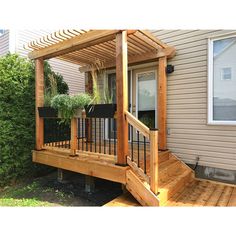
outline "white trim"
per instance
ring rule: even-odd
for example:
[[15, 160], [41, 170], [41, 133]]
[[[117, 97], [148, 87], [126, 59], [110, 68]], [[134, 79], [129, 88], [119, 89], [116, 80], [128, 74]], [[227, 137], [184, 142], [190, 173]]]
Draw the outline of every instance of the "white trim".
[[208, 96], [208, 110], [207, 114], [208, 114], [207, 124], [210, 125], [236, 125], [236, 121], [219, 121], [213, 120], [213, 78], [213, 45], [214, 41], [220, 40], [228, 38], [236, 37], [236, 35], [235, 33], [231, 33], [229, 34], [225, 34], [220, 36], [210, 37], [208, 39], [208, 90], [207, 88]]
[[[157, 75], [156, 70], [147, 70], [145, 71], [144, 71], [136, 73], [136, 79], [135, 77], [136, 83], [136, 99], [135, 97], [136, 103], [136, 109], [135, 113], [137, 120], [138, 118], [138, 75], [147, 73], [154, 72], [155, 82], [156, 84], [157, 82]], [[158, 114], [157, 113], [157, 93], [155, 93], [155, 127], [157, 127], [157, 120], [156, 118]]]

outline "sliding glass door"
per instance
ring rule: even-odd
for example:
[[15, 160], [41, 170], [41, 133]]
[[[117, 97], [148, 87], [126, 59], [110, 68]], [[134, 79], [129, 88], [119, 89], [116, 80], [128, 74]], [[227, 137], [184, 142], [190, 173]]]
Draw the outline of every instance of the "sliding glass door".
[[150, 128], [155, 128], [157, 124], [156, 123], [156, 118], [157, 114], [156, 109], [156, 105], [157, 97], [156, 99], [157, 92], [156, 79], [156, 75], [155, 71], [146, 71], [148, 72], [144, 72], [138, 73], [136, 75], [136, 108], [136, 114], [137, 118]]

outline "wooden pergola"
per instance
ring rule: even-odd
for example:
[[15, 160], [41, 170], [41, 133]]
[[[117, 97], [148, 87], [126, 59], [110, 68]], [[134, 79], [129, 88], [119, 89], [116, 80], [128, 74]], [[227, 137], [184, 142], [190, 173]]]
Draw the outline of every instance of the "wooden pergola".
[[[149, 32], [142, 30], [61, 30], [29, 43], [27, 46], [31, 51], [28, 55], [30, 59], [34, 59], [36, 63], [36, 107], [43, 106], [44, 100], [44, 80], [43, 61], [52, 58], [57, 58], [80, 65], [80, 71], [85, 72], [89, 71], [93, 68], [94, 64], [97, 60], [102, 61], [102, 68], [116, 68], [117, 104], [117, 164], [122, 165], [126, 165], [126, 158], [128, 150], [128, 124], [125, 113], [128, 109], [127, 98], [128, 94], [127, 89], [127, 74], [128, 65], [154, 61], [159, 61], [158, 66], [158, 85], [157, 89], [158, 97], [158, 109], [159, 149], [166, 150], [166, 71], [167, 59], [175, 56], [175, 49], [163, 43]], [[36, 110], [36, 149], [39, 150], [42, 148], [43, 140], [43, 119], [39, 117], [37, 108]]]

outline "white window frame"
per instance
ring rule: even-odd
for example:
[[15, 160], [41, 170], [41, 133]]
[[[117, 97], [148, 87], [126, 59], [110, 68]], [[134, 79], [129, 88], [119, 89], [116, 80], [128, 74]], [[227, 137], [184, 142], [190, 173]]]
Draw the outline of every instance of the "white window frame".
[[214, 37], [212, 37], [208, 38], [208, 125], [236, 125], [236, 121], [225, 121], [213, 120], [213, 45], [214, 41], [225, 39], [229, 38], [236, 37], [236, 36], [235, 32], [234, 34], [230, 34]]

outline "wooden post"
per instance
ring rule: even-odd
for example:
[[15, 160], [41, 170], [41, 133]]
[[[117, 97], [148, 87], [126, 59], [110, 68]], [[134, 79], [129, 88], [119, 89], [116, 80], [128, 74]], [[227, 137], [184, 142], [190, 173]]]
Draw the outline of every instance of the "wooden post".
[[151, 129], [150, 132], [150, 185], [151, 191], [155, 194], [159, 193], [158, 192], [158, 130], [156, 129]]
[[78, 123], [77, 118], [72, 118], [71, 121], [71, 139], [70, 146], [71, 144], [70, 148], [71, 150], [70, 155], [72, 156], [76, 156], [76, 152], [78, 139], [77, 140], [78, 127]]
[[118, 33], [116, 37], [116, 90], [117, 112], [117, 165], [126, 165], [126, 158], [128, 154], [128, 123], [125, 117], [125, 111], [128, 111], [128, 91], [127, 87], [128, 87], [127, 75], [128, 77], [127, 66], [128, 61], [127, 56], [127, 31], [123, 31]]
[[166, 131], [167, 133], [166, 118], [166, 96], [167, 84], [166, 67], [167, 63], [167, 59], [166, 57], [162, 57], [160, 58], [159, 59], [159, 65], [158, 88], [158, 119], [159, 139], [159, 149], [162, 150], [166, 150], [167, 148], [166, 141], [167, 143]]
[[44, 62], [42, 58], [40, 58], [35, 60], [35, 103], [36, 125], [36, 150], [42, 150], [43, 145], [44, 141], [44, 122], [43, 118], [40, 118], [39, 115], [38, 111], [38, 107], [42, 107], [44, 104]]
[[93, 176], [85, 175], [85, 192], [90, 193], [96, 192], [95, 191], [95, 180], [94, 182], [95, 178]]

